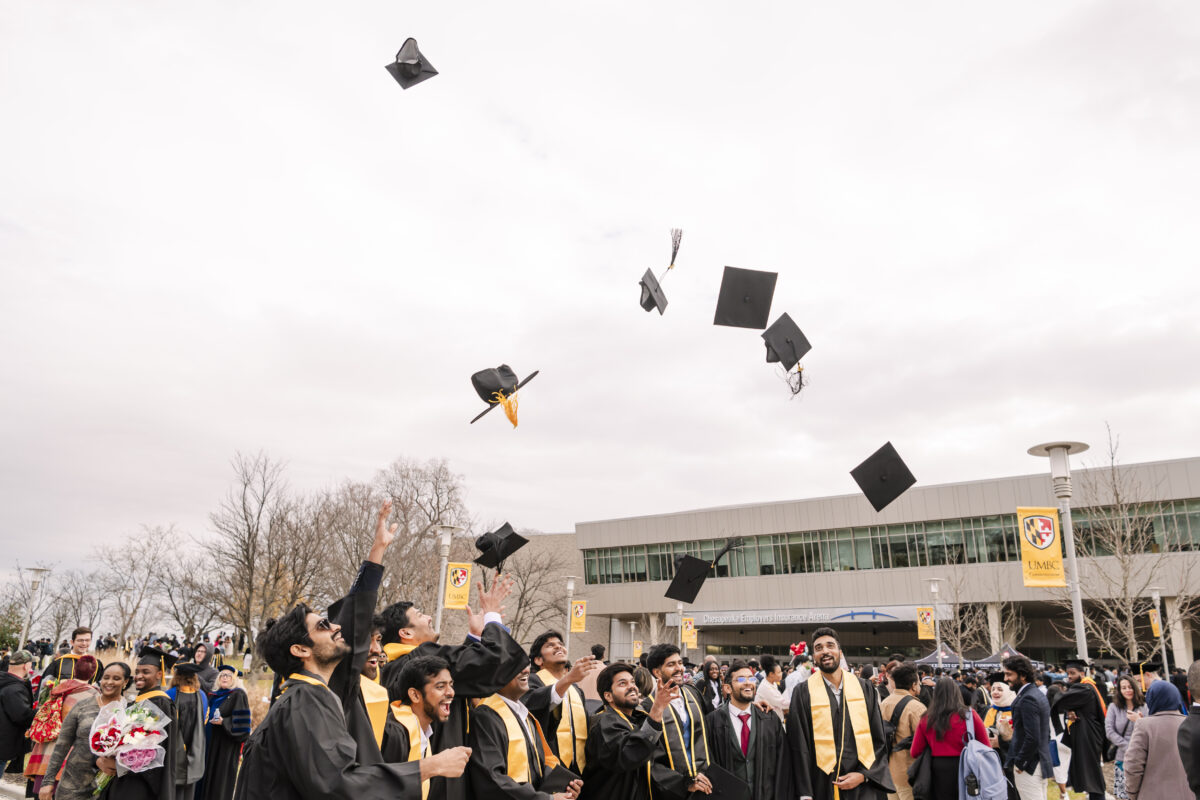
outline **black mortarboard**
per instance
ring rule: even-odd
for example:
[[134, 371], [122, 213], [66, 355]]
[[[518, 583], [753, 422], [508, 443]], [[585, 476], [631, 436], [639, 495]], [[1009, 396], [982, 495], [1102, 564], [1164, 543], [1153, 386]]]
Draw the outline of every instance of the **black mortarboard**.
[[580, 776], [557, 763], [554, 768], [547, 774], [538, 788], [538, 792], [552, 795], [566, 791], [572, 781], [581, 780]]
[[1063, 665], [1064, 670], [1069, 668], [1073, 668], [1081, 671], [1085, 670], [1088, 665], [1086, 661], [1076, 658], [1064, 660]]
[[535, 377], [539, 371], [535, 371], [519, 382], [514, 371], [505, 363], [496, 368], [487, 369], [474, 373], [471, 377], [472, 384], [480, 398], [490, 405], [486, 409], [471, 420], [472, 424], [477, 421], [497, 406], [503, 406], [512, 425], [517, 428], [517, 402], [513, 399], [516, 392]]
[[752, 796], [750, 786], [731, 772], [713, 763], [709, 763], [703, 770], [704, 775], [708, 778], [712, 786], [712, 793], [707, 797], [718, 798], [725, 800], [751, 800]]
[[715, 325], [762, 329], [767, 326], [778, 273], [736, 268], [725, 266], [714, 321]]
[[742, 544], [744, 540], [736, 538], [728, 541], [724, 548], [710, 561], [687, 555], [678, 556], [675, 561], [675, 575], [665, 594], [667, 598], [690, 604], [694, 602], [709, 572], [726, 553]]
[[771, 363], [781, 363], [789, 372], [811, 349], [811, 345], [801, 330], [787, 313], [784, 313], [769, 327], [762, 334], [767, 349], [766, 362]]
[[164, 673], [173, 667], [178, 660], [178, 657], [151, 646], [143, 646], [139, 652], [138, 665], [154, 665], [159, 667]]
[[1150, 672], [1161, 672], [1163, 666], [1162, 661], [1156, 657], [1138, 664], [1139, 673]]
[[395, 61], [385, 67], [402, 88], [406, 89], [438, 74], [437, 70], [430, 64], [428, 60], [419, 50], [415, 39], [410, 38], [405, 41], [395, 57]]
[[198, 674], [204, 669], [202, 665], [190, 662], [188, 663], [179, 663], [174, 666], [174, 673], [178, 675], [194, 675]]
[[526, 544], [528, 540], [515, 532], [509, 523], [505, 522], [500, 528], [493, 532], [485, 533], [476, 539], [475, 546], [482, 554], [473, 562], [485, 567], [501, 570], [504, 561]]
[[639, 282], [642, 290], [640, 303], [642, 308], [648, 312], [657, 308], [661, 316], [665, 312], [668, 302], [659, 282], [652, 270], [648, 269]]
[[879, 512], [917, 482], [915, 478], [904, 463], [892, 444], [888, 442], [850, 472], [852, 476], [875, 510]]
[[1001, 683], [1005, 683], [1004, 672], [1000, 671], [995, 672], [990, 672], [987, 676], [987, 684]]

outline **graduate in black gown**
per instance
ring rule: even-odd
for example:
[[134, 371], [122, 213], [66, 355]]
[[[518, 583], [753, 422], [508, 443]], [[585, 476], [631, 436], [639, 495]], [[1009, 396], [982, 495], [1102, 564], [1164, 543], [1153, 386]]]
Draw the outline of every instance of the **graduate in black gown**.
[[561, 634], [555, 631], [546, 631], [535, 639], [529, 651], [531, 670], [529, 678], [529, 691], [521, 701], [537, 718], [545, 733], [551, 749], [564, 767], [581, 775], [586, 765], [586, 747], [590, 718], [586, 710], [585, 697], [578, 683], [590, 673], [603, 667], [592, 655], [584, 656], [570, 666]]
[[203, 776], [206, 763], [205, 747], [206, 739], [204, 730], [208, 713], [208, 698], [201, 688], [198, 677], [203, 667], [195, 663], [177, 663], [173, 671], [172, 685], [167, 694], [176, 705], [176, 721], [174, 726], [180, 739], [181, 747], [176, 759], [175, 772], [175, 800], [193, 800], [196, 787]]
[[579, 779], [572, 781], [566, 791], [552, 794], [539, 790], [557, 763], [538, 721], [520, 701], [527, 691], [530, 668], [527, 662], [514, 674], [508, 673], [500, 675], [509, 679], [499, 691], [482, 700], [472, 714], [469, 742], [471, 753], [467, 771], [470, 788], [469, 796], [475, 800], [575, 800], [583, 784]]
[[587, 744], [584, 784], [579, 800], [607, 800], [611, 798], [622, 798], [626, 800], [650, 800], [652, 795], [653, 771], [669, 770], [653, 761], [662, 740], [663, 716], [671, 701], [680, 695], [677, 687], [660, 682], [655, 693], [655, 700], [647, 711], [640, 707], [641, 697], [634, 676], [634, 667], [624, 663], [614, 663], [604, 668], [597, 677], [596, 688], [605, 704], [594, 716]]
[[[171, 668], [177, 658], [154, 647], [142, 647], [134, 673], [134, 684], [138, 692], [133, 702], [147, 701], [161, 709], [170, 721], [166, 726], [167, 739], [160, 744], [166, 750], [163, 766], [137, 773], [132, 772], [114, 776], [104, 791], [105, 800], [173, 800], [175, 793], [175, 772], [177, 760], [183, 758], [175, 704], [162, 688], [164, 671]], [[101, 770], [115, 775], [115, 758], [97, 758], [97, 765]]]
[[242, 746], [251, 732], [251, 717], [248, 699], [245, 691], [237, 685], [239, 674], [233, 666], [226, 664], [219, 669], [216, 690], [209, 695], [209, 716], [206, 728], [206, 761], [204, 777], [197, 793], [201, 800], [232, 800]]
[[[764, 711], [754, 704], [757, 686], [754, 670], [744, 661], [734, 661], [729, 667], [724, 680], [730, 688], [729, 698], [706, 716], [711, 760], [750, 786], [752, 800], [775, 800], [784, 798], [785, 783], [779, 776], [780, 754], [786, 752], [784, 729], [779, 717], [772, 711]], [[742, 725], [748, 725], [744, 739]]]
[[[659, 742], [655, 757], [656, 769], [652, 770], [653, 798], [683, 798], [694, 792], [705, 794], [711, 793], [711, 783], [704, 773], [709, 761], [704, 702], [700, 693], [690, 682], [678, 647], [671, 644], [656, 644], [647, 652], [646, 664], [656, 682], [677, 691], [677, 696], [672, 697], [663, 716], [663, 737]], [[642, 709], [649, 712], [657, 698], [657, 690], [642, 700]]]
[[[1060, 693], [1051, 704], [1051, 717], [1056, 733], [1062, 733], [1062, 743], [1071, 748], [1071, 757], [1068, 769], [1068, 786], [1078, 792], [1085, 792], [1103, 797], [1106, 790], [1103, 772], [1103, 755], [1106, 739], [1104, 723], [1106, 714], [1106, 707], [1097, 687], [1085, 673], [1086, 663], [1080, 660], [1068, 660], [1064, 663], [1068, 681], [1067, 689]], [[1062, 726], [1065, 717], [1065, 732]]]
[[[70, 641], [71, 650], [52, 659], [43, 672], [42, 681], [52, 680], [57, 683], [74, 677], [74, 666], [79, 658], [87, 654], [91, 644], [93, 631], [84, 625], [73, 630]], [[94, 684], [98, 681], [104, 670], [104, 664], [97, 659], [97, 668], [88, 682]]]
[[448, 663], [439, 657], [420, 657], [407, 660], [398, 680], [405, 699], [391, 704], [385, 727], [382, 751], [384, 760], [391, 763], [404, 762], [416, 763], [422, 775], [422, 798], [445, 795], [445, 780], [460, 780], [470, 754], [468, 747], [456, 747], [440, 752], [435, 751], [432, 741], [434, 726], [444, 724], [449, 717], [455, 692]]
[[407, 764], [360, 764], [356, 759], [358, 745], [349, 732], [340, 699], [328, 686], [336, 666], [350, 655], [350, 646], [343, 640], [340, 627], [301, 604], [280, 619], [271, 621], [258, 638], [258, 649], [274, 672], [287, 676], [279, 696], [260, 725], [247, 740], [234, 795], [238, 800], [303, 800], [321, 798], [340, 800], [418, 800], [421, 796], [420, 783]]
[[786, 724], [788, 765], [780, 764], [780, 778], [785, 781], [785, 796], [818, 800], [883, 800], [887, 794], [896, 792], [889, 770], [890, 744], [884, 735], [878, 697], [870, 683], [841, 668], [842, 655], [836, 631], [822, 626], [813, 633], [814, 673], [794, 688]]
[[[514, 584], [509, 575], [497, 576], [486, 592], [479, 583], [479, 613], [468, 609], [470, 633], [461, 645], [440, 645], [431, 616], [419, 612], [411, 603], [404, 602], [393, 604], [380, 613], [385, 626], [383, 637], [384, 650], [390, 661], [381, 669], [381, 679], [387, 687], [391, 702], [403, 701], [399, 678], [405, 664], [412, 658], [433, 656], [444, 659], [450, 666], [455, 692], [448, 720], [434, 726], [433, 751], [438, 753], [466, 745], [471, 716], [469, 701], [494, 694], [509, 681], [499, 679], [503, 675], [510, 677], [529, 663], [526, 650], [508, 634], [500, 611]], [[437, 800], [467, 800], [465, 780], [433, 780], [431, 797]]]

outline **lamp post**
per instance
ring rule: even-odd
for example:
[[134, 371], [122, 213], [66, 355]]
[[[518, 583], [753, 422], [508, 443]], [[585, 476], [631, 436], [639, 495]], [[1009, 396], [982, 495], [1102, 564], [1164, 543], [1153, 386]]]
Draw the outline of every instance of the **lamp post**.
[[575, 589], [577, 576], [566, 576], [567, 612], [567, 624], [564, 633], [565, 638], [563, 644], [567, 654], [568, 660], [570, 660], [570, 643], [571, 625], [573, 621], [572, 612], [572, 602]]
[[459, 527], [447, 525], [438, 525], [439, 539], [440, 573], [435, 627], [437, 631], [441, 632], [442, 619], [445, 597], [446, 580], [449, 552], [453, 536], [457, 532], [463, 529]]
[[45, 576], [51, 571], [46, 568], [35, 567], [26, 569], [31, 573], [30, 582], [29, 603], [27, 613], [18, 644], [17, 649], [23, 648], [32, 624], [34, 611], [39, 593], [45, 582]]
[[942, 646], [938, 616], [937, 604], [940, 588], [940, 578], [929, 578], [929, 586], [933, 601], [933, 616], [937, 657], [937, 661], [939, 672], [943, 667], [943, 659]]
[[634, 648], [634, 642], [636, 638], [636, 621], [630, 621], [629, 623], [631, 640], [630, 639], [631, 649], [631, 655], [630, 662], [634, 661], [638, 656], [633, 652]]
[[1027, 451], [1031, 455], [1049, 458], [1054, 493], [1059, 502], [1066, 554], [1066, 570], [1073, 615], [1078, 658], [1089, 662], [1088, 649], [1083, 615], [1070, 503], [1072, 492], [1069, 461], [1069, 455], [1085, 452], [1090, 446], [1080, 442], [1052, 442], [1034, 446]]
[[683, 627], [683, 603], [679, 600], [677, 603], [677, 611], [679, 623], [678, 626], [678, 643], [681, 653], [684, 652]]
[[1161, 596], [1159, 587], [1149, 587], [1152, 593], [1152, 598], [1154, 605], [1155, 611], [1159, 621], [1159, 646], [1163, 661], [1163, 676], [1169, 676], [1170, 672], [1170, 666], [1165, 645], [1165, 636], [1164, 632], [1165, 622], [1162, 615], [1160, 603]]

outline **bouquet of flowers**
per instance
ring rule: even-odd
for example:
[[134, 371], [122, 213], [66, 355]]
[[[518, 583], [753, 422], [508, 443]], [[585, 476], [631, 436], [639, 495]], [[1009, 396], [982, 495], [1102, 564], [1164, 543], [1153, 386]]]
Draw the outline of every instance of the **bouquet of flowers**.
[[[165, 750], [160, 744], [167, 738], [166, 727], [171, 721], [159, 707], [148, 701], [142, 701], [123, 708], [118, 702], [102, 708], [91, 728], [89, 740], [92, 753], [97, 756], [115, 758], [118, 776], [132, 772], [137, 773], [162, 766], [165, 760]], [[102, 774], [99, 779], [101, 789], [107, 784], [109, 776]]]

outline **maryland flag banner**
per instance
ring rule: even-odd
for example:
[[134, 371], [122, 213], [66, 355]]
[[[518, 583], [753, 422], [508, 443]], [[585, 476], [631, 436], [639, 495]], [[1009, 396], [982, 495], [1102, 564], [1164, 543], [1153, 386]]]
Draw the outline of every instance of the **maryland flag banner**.
[[447, 609], [468, 609], [471, 581], [472, 563], [448, 563], [447, 568], [444, 602], [443, 607]]
[[921, 640], [935, 640], [936, 636], [934, 618], [934, 607], [918, 607], [917, 614], [918, 638]]
[[580, 600], [571, 602], [570, 633], [581, 633], [586, 632], [586, 600]]
[[1157, 609], [1150, 609], [1149, 614], [1153, 637], [1158, 638], [1162, 636], [1159, 612]]
[[1066, 585], [1064, 571], [1058, 509], [1038, 507], [1018, 507], [1017, 512], [1022, 558], [1023, 584], [1027, 587], [1062, 587]]
[[693, 617], [682, 617], [682, 624], [683, 626], [682, 637], [684, 645], [688, 647], [697, 647], [697, 632]]
[[633, 658], [638, 659], [642, 655], [643, 649], [643, 642], [640, 640], [633, 640]]

